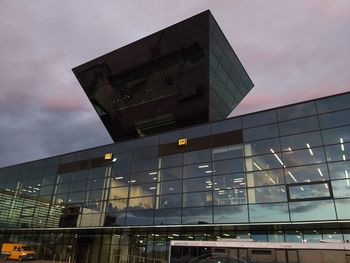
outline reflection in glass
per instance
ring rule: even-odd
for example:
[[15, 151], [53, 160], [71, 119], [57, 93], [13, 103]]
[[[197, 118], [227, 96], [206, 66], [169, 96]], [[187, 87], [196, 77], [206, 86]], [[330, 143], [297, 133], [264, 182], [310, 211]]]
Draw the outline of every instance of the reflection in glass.
[[211, 165], [211, 163], [207, 162], [208, 163], [203, 163], [199, 164], [184, 166], [183, 169], [183, 177], [185, 178], [196, 177], [207, 176], [212, 174], [213, 172]]
[[183, 164], [183, 154], [176, 154], [174, 155], [170, 155], [161, 157], [159, 160], [160, 164], [159, 166], [162, 168], [168, 167], [179, 166]]
[[211, 153], [210, 149], [207, 149], [203, 150], [195, 151], [184, 153], [184, 163], [185, 165], [188, 164], [196, 163], [210, 161], [211, 159]]
[[295, 105], [285, 107], [278, 109], [277, 108], [277, 113], [279, 121], [281, 121], [290, 119], [294, 119], [311, 115], [315, 115], [316, 113], [314, 102], [305, 102], [307, 103], [303, 103]]
[[205, 223], [207, 224], [212, 223], [212, 208], [208, 207], [199, 207], [195, 208], [183, 208], [182, 213], [182, 224], [201, 224]]
[[187, 179], [183, 181], [183, 191], [185, 192], [200, 191], [204, 191], [210, 189], [214, 188], [213, 187], [212, 177], [203, 177], [199, 178]]
[[325, 162], [325, 158], [324, 151], [322, 147], [312, 148], [313, 146], [308, 145], [308, 149], [304, 150], [297, 150], [290, 152], [284, 152], [282, 153], [284, 162], [287, 167], [292, 166], [299, 166], [303, 165], [321, 163]]
[[161, 182], [160, 185], [160, 194], [164, 194], [181, 193], [182, 191], [182, 180], [177, 180], [175, 181], [171, 181]]
[[120, 199], [127, 198], [128, 196], [129, 191], [129, 187], [119, 187], [117, 188], [110, 188], [109, 192], [108, 199]]
[[226, 146], [214, 148], [212, 150], [212, 160], [214, 161], [218, 160], [236, 158], [243, 157], [242, 150], [242, 145], [228, 145], [230, 146]]
[[268, 111], [260, 112], [247, 115], [242, 117], [243, 123], [243, 128], [245, 128], [267, 124], [276, 122], [276, 114], [275, 110], [270, 110]]
[[182, 167], [175, 167], [171, 168], [168, 168], [160, 170], [160, 181], [176, 180], [181, 179], [182, 179]]
[[282, 202], [287, 201], [286, 195], [286, 191], [284, 186], [271, 186], [267, 187], [248, 188], [248, 202], [252, 204], [253, 203], [263, 203], [278, 202]]
[[322, 133], [325, 146], [326, 145], [331, 144], [335, 144], [340, 143], [341, 139], [344, 142], [349, 142], [350, 140], [350, 135], [349, 131], [350, 127], [348, 126], [344, 126], [346, 127], [341, 127], [337, 128], [322, 130]]
[[271, 153], [271, 150], [269, 149], [274, 149], [275, 152], [279, 152], [280, 150], [279, 139], [277, 138], [272, 138], [274, 139], [270, 139], [252, 142], [251, 143], [247, 143], [244, 145], [245, 151], [245, 156], [259, 155], [262, 154]]
[[227, 205], [231, 205], [246, 204], [247, 200], [246, 188], [234, 188], [236, 189], [224, 190], [218, 190], [213, 192], [214, 198], [214, 205], [216, 206]]
[[320, 129], [319, 128], [318, 121], [316, 117], [306, 117], [308, 118], [303, 118], [279, 123], [280, 133], [281, 136], [311, 131]]
[[332, 181], [332, 186], [333, 194], [335, 198], [339, 198], [350, 197], [350, 177], [349, 179], [343, 180], [338, 180]]
[[248, 210], [246, 205], [237, 205], [233, 206], [224, 206], [214, 207], [214, 223], [241, 223], [248, 222]]
[[341, 137], [340, 142], [340, 144], [328, 146], [325, 146], [325, 148], [327, 159], [328, 162], [341, 161], [341, 160], [345, 161], [345, 160], [349, 159], [350, 155], [350, 143], [343, 143], [343, 139]]
[[[335, 203], [337, 211], [337, 215], [339, 220], [344, 219], [350, 219], [350, 208], [349, 210], [350, 203], [350, 199], [335, 199]], [[350, 240], [350, 234], [348, 234], [348, 235], [349, 238], [346, 239]]]
[[153, 223], [153, 210], [149, 211], [145, 210], [147, 211], [129, 211], [127, 212], [126, 221], [126, 225], [152, 225]]
[[336, 218], [333, 200], [323, 200], [321, 201], [310, 201], [294, 202], [290, 202], [290, 212], [292, 221], [302, 221], [325, 220], [335, 220]]
[[289, 221], [288, 207], [288, 203], [272, 203], [270, 204], [253, 204], [249, 205], [249, 212], [250, 222], [278, 222]]
[[319, 114], [320, 125], [322, 129], [332, 128], [333, 127], [349, 125], [350, 123], [350, 109], [342, 111], [320, 115]]
[[323, 183], [317, 184], [313, 183], [311, 184], [305, 184], [289, 186], [289, 198], [292, 200], [300, 199], [323, 198], [331, 197], [331, 194], [329, 188], [329, 183]]
[[214, 184], [213, 189], [216, 190], [226, 189], [229, 190], [235, 188], [240, 188], [245, 187], [246, 183], [245, 174], [243, 173], [237, 173], [235, 174], [231, 174], [215, 176], [213, 178]]
[[243, 131], [243, 137], [245, 142], [262, 139], [269, 138], [278, 137], [278, 131], [276, 123], [271, 125], [268, 125], [255, 128], [245, 129]]
[[303, 182], [324, 181], [329, 179], [329, 177], [328, 170], [326, 164], [316, 164], [318, 165], [298, 166], [300, 167], [286, 168], [285, 171], [285, 176], [287, 184], [293, 183], [291, 184]]
[[183, 207], [198, 207], [211, 206], [212, 204], [212, 193], [211, 191], [207, 191], [205, 192], [185, 193], [183, 195]]
[[182, 205], [182, 194], [174, 194], [170, 195], [165, 195], [157, 196], [156, 201], [156, 209], [160, 209], [174, 208], [181, 207]]
[[[243, 159], [231, 159], [229, 160], [217, 161], [213, 162], [213, 168], [212, 172], [214, 175], [232, 173], [243, 172], [244, 170], [244, 164]], [[206, 172], [209, 173], [209, 171]]]
[[256, 171], [267, 170], [276, 168], [280, 168], [284, 166], [281, 155], [276, 153], [275, 153], [273, 149], [270, 151], [274, 153], [273, 154], [261, 155], [248, 158], [246, 158], [246, 170], [249, 171]]
[[349, 178], [350, 174], [350, 161], [341, 161], [343, 162], [329, 163], [328, 165], [331, 179], [345, 179]]
[[157, 187], [155, 183], [150, 183], [152, 184], [133, 185], [130, 185], [130, 188], [129, 193], [130, 197], [134, 197], [147, 196], [153, 195], [156, 193]]
[[136, 210], [153, 209], [154, 207], [154, 196], [147, 196], [149, 197], [134, 198], [130, 198], [129, 200], [128, 211], [131, 210]]
[[291, 152], [298, 149], [304, 149], [308, 148], [307, 144], [313, 147], [320, 146], [322, 145], [322, 140], [321, 135], [319, 131], [315, 132], [305, 133], [301, 134], [288, 136], [284, 137], [281, 137], [281, 140], [282, 150]]
[[160, 210], [155, 210], [154, 219], [154, 223], [155, 225], [172, 224], [180, 224], [181, 222], [181, 209], [158, 209]]
[[261, 186], [265, 185], [269, 185], [284, 184], [284, 177], [283, 170], [281, 169], [273, 169], [275, 170], [270, 170], [258, 171], [247, 173], [247, 183], [248, 187]]

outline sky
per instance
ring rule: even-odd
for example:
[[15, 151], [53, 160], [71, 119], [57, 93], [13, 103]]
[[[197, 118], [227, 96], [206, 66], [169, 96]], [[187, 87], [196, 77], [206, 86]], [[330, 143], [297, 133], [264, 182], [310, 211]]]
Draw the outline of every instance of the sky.
[[255, 87], [234, 111], [231, 116], [238, 115], [343, 92], [350, 91], [350, 1], [346, 0], [214, 0], [131, 0], [127, 1], [117, 0], [0, 0], [0, 167], [112, 143], [111, 139], [87, 98], [71, 70], [72, 68], [205, 10], [210, 9], [254, 83]]

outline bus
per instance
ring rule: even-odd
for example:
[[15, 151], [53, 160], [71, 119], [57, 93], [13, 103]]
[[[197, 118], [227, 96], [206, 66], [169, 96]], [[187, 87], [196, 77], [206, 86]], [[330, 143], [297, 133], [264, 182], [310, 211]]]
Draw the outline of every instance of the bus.
[[350, 243], [335, 242], [307, 243], [285, 243], [263, 242], [256, 242], [252, 240], [244, 240], [236, 239], [234, 240], [204, 241], [178, 240], [173, 240], [170, 242], [169, 263], [350, 263]]

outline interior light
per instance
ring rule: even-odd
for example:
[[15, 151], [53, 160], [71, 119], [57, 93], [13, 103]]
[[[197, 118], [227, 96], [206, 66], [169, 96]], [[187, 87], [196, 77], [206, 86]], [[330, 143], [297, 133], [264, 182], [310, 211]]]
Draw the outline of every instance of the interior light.
[[343, 143], [343, 138], [340, 138], [340, 143]]
[[258, 170], [263, 170], [259, 167], [261, 166], [258, 166], [254, 161], [253, 164]]
[[187, 144], [187, 138], [182, 138], [178, 140], [178, 146], [186, 146]]
[[279, 161], [281, 165], [285, 167], [284, 163], [282, 161], [279, 157], [272, 148], [271, 150], [270, 148], [270, 151], [274, 154], [275, 158]]
[[328, 184], [326, 183], [324, 183], [325, 188], [328, 189]]
[[286, 192], [285, 191], [282, 187], [281, 190], [282, 192]]
[[295, 182], [297, 182], [296, 178], [294, 177], [290, 171], [288, 171], [288, 173]]
[[313, 155], [313, 152], [309, 144], [307, 142], [306, 144], [307, 148], [308, 148], [311, 155]]
[[149, 187], [150, 190], [152, 190], [156, 189], [156, 187]]
[[345, 162], [346, 158], [346, 157], [343, 153], [342, 157]]
[[302, 187], [299, 188], [303, 191], [304, 191], [304, 188]]
[[156, 175], [158, 173], [156, 172], [149, 172], [149, 175]]
[[269, 179], [273, 184], [277, 184], [276, 183], [270, 176]]
[[320, 168], [317, 168], [318, 171], [321, 177], [323, 177], [323, 176], [322, 172]]
[[201, 169], [204, 168], [208, 168], [210, 166], [208, 165], [200, 165], [197, 167]]
[[345, 173], [347, 180], [348, 178], [347, 182], [347, 186], [350, 187], [350, 182], [348, 172], [349, 171], [345, 170]]
[[121, 177], [116, 177], [113, 179], [117, 180], [120, 180], [124, 178], [125, 177], [119, 176]]
[[113, 158], [112, 162], [116, 162], [117, 160], [117, 158]]
[[210, 170], [205, 171], [206, 174], [212, 173], [212, 171]]
[[291, 153], [292, 151], [292, 150], [289, 146], [288, 149]]

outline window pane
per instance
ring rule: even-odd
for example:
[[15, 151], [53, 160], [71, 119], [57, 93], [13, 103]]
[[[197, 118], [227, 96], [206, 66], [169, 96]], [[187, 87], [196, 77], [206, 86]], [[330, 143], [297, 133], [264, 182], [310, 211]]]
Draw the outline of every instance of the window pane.
[[343, 111], [325, 114], [319, 116], [320, 124], [321, 128], [323, 129], [335, 127], [340, 126], [350, 125], [350, 110], [345, 110]]
[[261, 203], [280, 202], [287, 201], [286, 193], [285, 188], [284, 186], [273, 186], [269, 187], [266, 187], [248, 188], [248, 202], [252, 204], [253, 203]]
[[177, 180], [175, 181], [171, 181], [161, 182], [160, 185], [160, 194], [164, 194], [181, 193], [182, 191], [182, 180]]
[[185, 153], [184, 156], [184, 164], [189, 164], [203, 162], [210, 161], [211, 159], [211, 153], [210, 149], [206, 149], [204, 150], [189, 152]]
[[281, 137], [281, 146], [283, 151], [293, 151], [297, 149], [299, 149], [308, 148], [307, 144], [313, 147], [320, 146], [322, 145], [322, 140], [321, 135], [319, 131], [316, 132], [313, 132], [300, 134], [291, 136]]
[[300, 199], [317, 198], [321, 198], [330, 197], [331, 195], [329, 189], [329, 184], [327, 183], [323, 183], [321, 184], [306, 184], [289, 186], [289, 197], [291, 200]]
[[158, 209], [160, 210], [155, 210], [154, 219], [154, 223], [155, 225], [172, 224], [180, 224], [181, 222], [181, 210], [179, 209]]
[[199, 207], [197, 208], [185, 208], [181, 211], [183, 212], [182, 219], [182, 223], [185, 224], [195, 224], [212, 223], [212, 208], [208, 207]]
[[338, 161], [342, 160], [346, 161], [345, 160], [349, 159], [350, 155], [350, 143], [343, 143], [335, 145], [327, 146], [325, 148], [328, 163], [329, 162]]
[[156, 170], [158, 167], [158, 160], [156, 159], [147, 159], [149, 160], [144, 160], [133, 162], [132, 167], [133, 172], [136, 172], [148, 170]]
[[290, 202], [290, 209], [291, 217], [292, 221], [300, 221], [323, 220], [334, 220], [336, 219], [334, 206], [333, 200], [323, 200], [321, 201], [312, 201], [294, 202]]
[[184, 192], [201, 191], [212, 189], [212, 177], [200, 177], [202, 178], [187, 179], [183, 181]]
[[281, 136], [298, 133], [311, 131], [320, 129], [319, 128], [318, 121], [316, 117], [306, 117], [308, 118], [303, 118], [290, 121], [282, 122], [279, 125], [280, 130], [280, 134]]
[[273, 169], [275, 170], [256, 171], [251, 173], [247, 173], [247, 181], [248, 187], [260, 186], [267, 185], [284, 184], [284, 177], [283, 170], [281, 169]]
[[239, 205], [235, 206], [226, 206], [214, 207], [214, 223], [233, 223], [248, 222], [248, 210], [246, 205]]
[[274, 149], [275, 152], [279, 152], [280, 150], [279, 139], [277, 138], [272, 139], [264, 140], [252, 142], [244, 145], [245, 151], [245, 156], [259, 155], [262, 154], [271, 153], [271, 150], [269, 149]]
[[322, 113], [344, 109], [349, 108], [350, 94], [344, 94], [342, 95], [335, 96], [333, 97], [327, 98], [317, 101], [316, 102], [317, 110], [319, 114]]
[[130, 187], [120, 187], [116, 188], [112, 188], [110, 189], [108, 199], [119, 199], [128, 198], [129, 188]]
[[176, 194], [174, 195], [163, 195], [158, 197], [159, 199], [159, 208], [172, 208], [181, 207], [182, 205], [182, 194]]
[[320, 164], [316, 165], [313, 165], [296, 167], [292, 168], [286, 168], [285, 173], [286, 181], [288, 184], [291, 183], [310, 182], [317, 181], [321, 181], [328, 180], [329, 178], [327, 167], [325, 164]]
[[188, 193], [184, 193], [183, 198], [183, 206], [186, 207], [196, 207], [211, 206], [212, 204], [212, 192], [210, 191], [206, 191], [208, 192], [202, 192]]
[[242, 145], [228, 145], [230, 146], [226, 146], [214, 148], [212, 150], [212, 159], [213, 161], [218, 160], [236, 158], [243, 157]]
[[332, 181], [332, 188], [334, 197], [337, 198], [350, 197], [350, 179], [345, 179], [347, 180], [340, 180]]
[[212, 174], [212, 172], [211, 163], [207, 162], [207, 163], [196, 164], [194, 165], [184, 166], [183, 177], [185, 178], [196, 177], [207, 176]]
[[268, 138], [277, 137], [278, 135], [277, 125], [275, 124], [272, 125], [262, 126], [261, 127], [246, 129], [243, 130], [243, 137], [245, 142], [262, 139]]
[[210, 135], [210, 124], [204, 124], [206, 125], [201, 125], [196, 127], [190, 128], [184, 130], [184, 137], [187, 138], [191, 139], [192, 138], [196, 138]]
[[275, 168], [279, 168], [283, 167], [283, 165], [282, 158], [280, 154], [275, 153], [275, 154], [262, 155], [249, 158], [246, 158], [246, 170], [249, 171], [253, 171], [266, 170]]
[[321, 163], [325, 162], [324, 150], [320, 147], [316, 147], [318, 148], [310, 148], [306, 150], [298, 150], [290, 152], [286, 152], [282, 153], [284, 162], [287, 167], [292, 166], [297, 166], [311, 164]]
[[344, 161], [340, 162], [330, 163], [328, 164], [330, 175], [330, 177], [333, 179], [338, 179], [349, 178], [350, 174], [350, 161]]
[[155, 183], [151, 184], [134, 185], [130, 185], [130, 197], [134, 197], [147, 196], [154, 195], [156, 192], [157, 188]]
[[153, 223], [153, 211], [149, 211], [145, 210], [147, 211], [128, 211], [127, 214], [126, 221], [126, 225], [152, 225]]
[[336, 128], [324, 130], [322, 131], [324, 142], [325, 145], [329, 144], [333, 144], [340, 143], [341, 141], [345, 142], [349, 142], [350, 140], [350, 136], [349, 129], [350, 131], [350, 126], [348, 126], [344, 127]]
[[136, 160], [149, 159], [157, 157], [158, 151], [158, 147], [148, 147], [150, 148], [138, 149], [138, 150], [133, 152], [133, 160]]
[[233, 188], [240, 188], [245, 187], [246, 183], [245, 174], [243, 173], [238, 173], [234, 174], [230, 174], [217, 176], [213, 176], [214, 185], [214, 189], [216, 190], [220, 190], [225, 189], [229, 190]]
[[160, 160], [160, 167], [164, 168], [166, 167], [181, 166], [183, 163], [183, 154], [174, 154], [176, 155], [172, 155], [161, 157]]
[[349, 210], [350, 204], [350, 199], [335, 199], [335, 203], [337, 211], [338, 219], [350, 219], [350, 208]]
[[225, 132], [241, 129], [241, 118], [231, 118], [223, 121], [212, 123], [212, 134], [224, 133]]
[[218, 206], [225, 205], [231, 205], [246, 204], [246, 196], [247, 196], [245, 188], [236, 188], [234, 189], [226, 190], [220, 189], [222, 190], [215, 191], [213, 192], [214, 196], [214, 205]]
[[[212, 172], [217, 175], [220, 174], [235, 173], [244, 171], [244, 166], [243, 159], [230, 159], [232, 160], [217, 161], [213, 163], [213, 168]], [[209, 173], [209, 169], [205, 172]]]
[[249, 212], [250, 222], [272, 222], [289, 221], [288, 207], [288, 203], [277, 203], [275, 204], [255, 204], [249, 205]]
[[315, 115], [316, 113], [314, 102], [306, 102], [308, 103], [303, 103], [301, 104], [284, 107], [277, 110], [277, 113], [279, 121], [281, 121], [291, 119], [295, 119], [301, 117], [312, 115]]
[[134, 172], [131, 176], [131, 180], [137, 180], [135, 181], [139, 184], [146, 183], [156, 182], [158, 178], [158, 171], [156, 170], [154, 171], [147, 171], [135, 173]]
[[248, 115], [242, 117], [243, 121], [243, 127], [245, 128], [249, 127], [258, 126], [262, 125], [276, 122], [276, 112], [273, 110], [269, 110], [271, 111], [266, 111], [258, 113], [256, 113]]
[[150, 197], [134, 198], [130, 198], [129, 201], [128, 211], [131, 210], [138, 210], [149, 209], [153, 209], [154, 207], [154, 197], [152, 196], [148, 196]]

